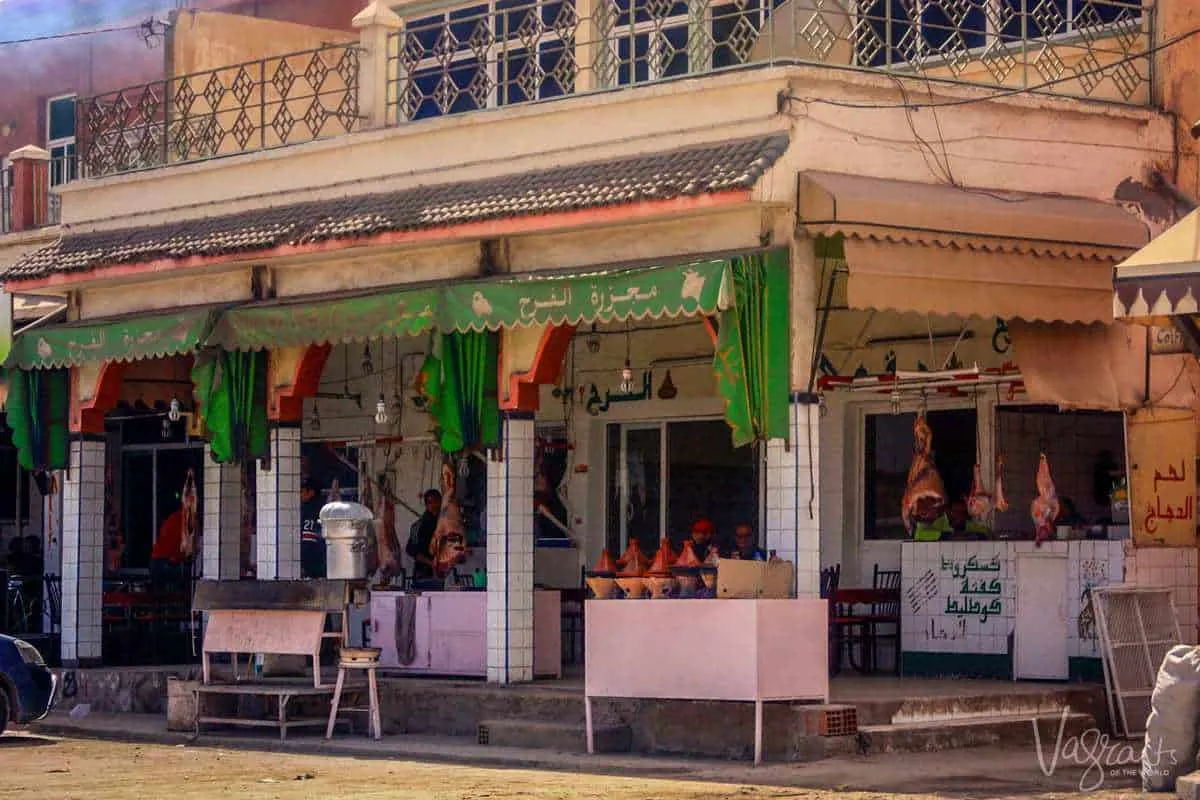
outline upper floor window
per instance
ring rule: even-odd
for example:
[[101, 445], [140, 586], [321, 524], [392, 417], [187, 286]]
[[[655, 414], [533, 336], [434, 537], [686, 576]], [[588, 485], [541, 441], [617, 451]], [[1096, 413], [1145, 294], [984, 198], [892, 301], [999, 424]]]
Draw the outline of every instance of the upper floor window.
[[77, 178], [76, 143], [76, 95], [67, 95], [49, 99], [47, 103], [46, 117], [47, 149], [51, 155], [50, 174], [51, 186], [57, 186], [68, 182]]

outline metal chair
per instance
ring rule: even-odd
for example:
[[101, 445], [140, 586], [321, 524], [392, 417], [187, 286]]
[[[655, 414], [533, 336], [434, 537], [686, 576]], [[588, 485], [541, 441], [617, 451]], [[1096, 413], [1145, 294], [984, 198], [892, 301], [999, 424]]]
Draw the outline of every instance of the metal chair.
[[[875, 657], [877, 644], [881, 641], [893, 643], [893, 665], [895, 674], [900, 674], [901, 635], [901, 622], [899, 592], [901, 587], [901, 570], [882, 570], [875, 563], [873, 574], [873, 589], [896, 591], [895, 599], [885, 602], [872, 605], [870, 612], [869, 633], [872, 661]], [[880, 626], [891, 629], [880, 634]]]

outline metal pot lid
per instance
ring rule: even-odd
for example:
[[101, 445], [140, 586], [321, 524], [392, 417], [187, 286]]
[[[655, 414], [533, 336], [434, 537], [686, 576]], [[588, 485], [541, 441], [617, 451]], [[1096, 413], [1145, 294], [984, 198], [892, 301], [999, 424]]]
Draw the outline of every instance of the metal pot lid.
[[373, 521], [374, 516], [371, 510], [359, 503], [339, 500], [327, 504], [322, 507], [318, 515], [321, 523], [341, 521]]

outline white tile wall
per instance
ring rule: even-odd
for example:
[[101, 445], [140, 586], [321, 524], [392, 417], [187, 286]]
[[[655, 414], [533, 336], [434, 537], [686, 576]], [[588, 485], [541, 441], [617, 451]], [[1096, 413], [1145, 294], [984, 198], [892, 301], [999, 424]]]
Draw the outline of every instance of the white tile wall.
[[488, 682], [503, 683], [533, 680], [533, 584], [534, 562], [533, 511], [532, 503], [534, 468], [534, 420], [507, 418], [504, 422], [502, 460], [488, 463], [487, 550], [487, 676]]
[[291, 580], [300, 578], [300, 501], [301, 478], [300, 455], [300, 428], [280, 427], [270, 430], [270, 464], [267, 470], [260, 464], [256, 480], [256, 500], [257, 516], [256, 547], [257, 577], [261, 580]]
[[821, 502], [819, 484], [819, 409], [817, 405], [792, 403], [790, 407], [792, 442], [790, 449], [781, 439], [767, 442], [766, 496], [766, 546], [780, 558], [795, 563], [797, 595], [814, 597], [819, 595]]
[[201, 538], [203, 551], [202, 574], [206, 579], [237, 580], [240, 576], [241, 491], [239, 467], [235, 465], [219, 464], [211, 459], [211, 448], [205, 447], [203, 486], [204, 515]]
[[1198, 642], [1197, 593], [1197, 548], [1152, 548], [1131, 548], [1126, 563], [1125, 582], [1138, 585], [1172, 588], [1172, 598], [1184, 641], [1193, 645]]
[[102, 576], [105, 549], [103, 541], [105, 448], [104, 441], [76, 440], [69, 443], [69, 468], [63, 475], [62, 566], [62, 660], [68, 664], [101, 659]]
[[[905, 651], [983, 654], [1006, 654], [1016, 618], [1016, 561], [1021, 553], [1035, 551], [1033, 542], [968, 542], [960, 543], [905, 543], [902, 548], [902, 644]], [[1125, 562], [1123, 542], [1112, 541], [1045, 542], [1041, 550], [1062, 553], [1068, 556], [1068, 656], [1099, 658], [1094, 619], [1088, 603], [1084, 598], [1084, 588], [1121, 583]], [[976, 594], [981, 587], [990, 591], [994, 579], [1000, 590], [998, 595]], [[979, 569], [984, 565], [998, 569]], [[998, 599], [998, 609], [991, 604]], [[967, 580], [967, 592], [962, 591]]]

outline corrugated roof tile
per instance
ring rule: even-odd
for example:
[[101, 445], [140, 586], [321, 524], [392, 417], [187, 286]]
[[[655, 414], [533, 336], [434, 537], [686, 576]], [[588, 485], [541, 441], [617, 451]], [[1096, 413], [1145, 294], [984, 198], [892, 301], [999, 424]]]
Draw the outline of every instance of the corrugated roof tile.
[[188, 220], [159, 226], [64, 235], [58, 242], [28, 255], [0, 274], [0, 280], [26, 280], [120, 264], [267, 250], [284, 245], [363, 237], [391, 232], [617, 205], [646, 200], [661, 200], [736, 189], [750, 189], [788, 147], [787, 134], [776, 134], [472, 181], [416, 187], [394, 192], [369, 194], [266, 208], [254, 211]]

